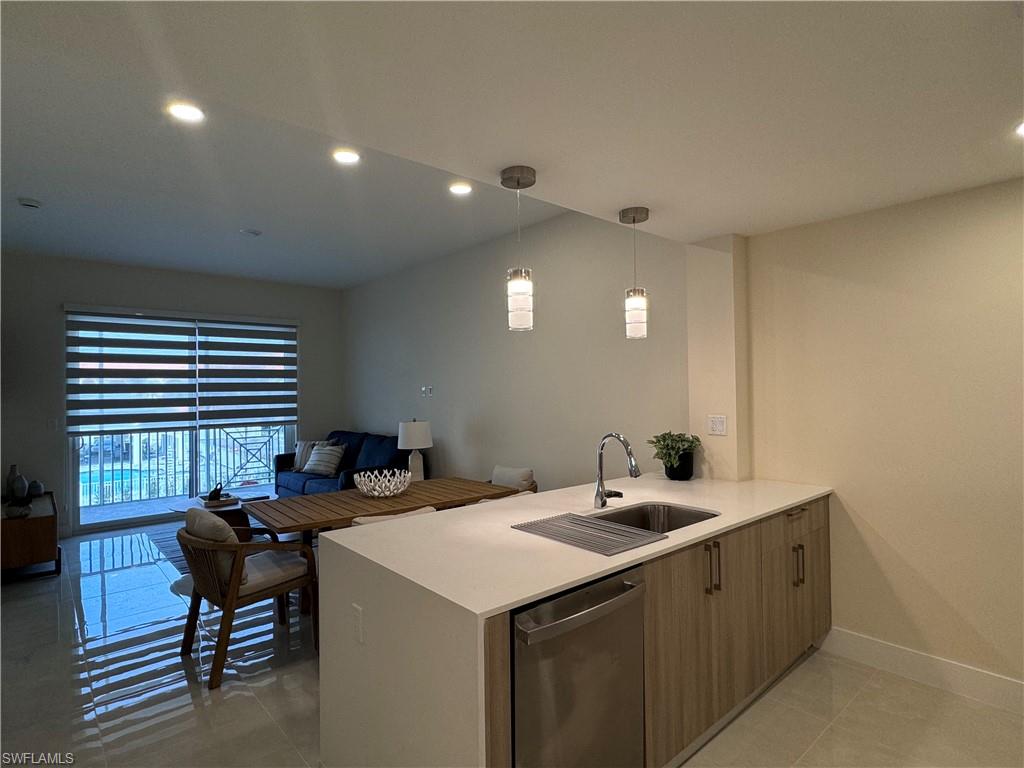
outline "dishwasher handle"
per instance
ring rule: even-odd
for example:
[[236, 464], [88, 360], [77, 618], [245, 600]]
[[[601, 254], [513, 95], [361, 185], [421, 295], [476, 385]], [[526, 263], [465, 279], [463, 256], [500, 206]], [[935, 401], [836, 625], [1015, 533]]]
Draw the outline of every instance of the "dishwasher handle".
[[528, 616], [521, 616], [516, 619], [516, 639], [526, 645], [533, 645], [560, 636], [605, 616], [633, 602], [643, 596], [644, 586], [642, 582], [637, 583], [623, 582], [628, 589], [612, 598], [577, 613], [545, 625], [537, 625]]

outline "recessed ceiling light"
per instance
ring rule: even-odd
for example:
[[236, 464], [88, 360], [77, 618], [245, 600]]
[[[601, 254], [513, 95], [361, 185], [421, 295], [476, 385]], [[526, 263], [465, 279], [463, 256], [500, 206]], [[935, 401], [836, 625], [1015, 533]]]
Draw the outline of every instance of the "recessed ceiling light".
[[258, 237], [263, 234], [262, 230], [251, 228], [246, 228], [244, 229], [240, 229], [239, 232], [244, 235], [252, 237]]
[[342, 148], [343, 149], [338, 149], [333, 152], [333, 157], [336, 162], [343, 165], [352, 165], [357, 164], [360, 160], [360, 155], [352, 149]]
[[1016, 128], [1016, 134], [1019, 136], [1024, 137], [1024, 122], [1021, 122]]
[[182, 101], [175, 101], [168, 104], [166, 108], [167, 113], [176, 119], [180, 121], [193, 124], [202, 122], [205, 118], [204, 112], [197, 106], [191, 103]]
[[464, 196], [469, 195], [472, 191], [472, 187], [469, 183], [463, 182], [456, 182], [449, 185], [449, 190], [453, 195], [460, 196]]

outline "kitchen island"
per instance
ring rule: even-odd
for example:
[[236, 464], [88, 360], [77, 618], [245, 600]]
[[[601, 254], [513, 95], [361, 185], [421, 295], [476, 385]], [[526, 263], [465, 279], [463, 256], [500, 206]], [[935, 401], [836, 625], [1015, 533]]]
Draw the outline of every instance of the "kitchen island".
[[[509, 722], [508, 611], [641, 564], [668, 561], [670, 555], [828, 496], [830, 488], [775, 481], [671, 481], [659, 475], [611, 480], [608, 487], [623, 491], [624, 497], [608, 499], [609, 509], [644, 502], [667, 502], [715, 513], [714, 517], [668, 533], [665, 539], [608, 557], [510, 528], [514, 524], [569, 512], [593, 514], [593, 484], [525, 495], [388, 522], [332, 532], [320, 536], [321, 656], [321, 758], [325, 766], [464, 765], [508, 764]], [[648, 764], [663, 765], [667, 760], [653, 760], [649, 745]], [[789, 536], [782, 528], [772, 536]], [[762, 549], [758, 537], [758, 569]]]

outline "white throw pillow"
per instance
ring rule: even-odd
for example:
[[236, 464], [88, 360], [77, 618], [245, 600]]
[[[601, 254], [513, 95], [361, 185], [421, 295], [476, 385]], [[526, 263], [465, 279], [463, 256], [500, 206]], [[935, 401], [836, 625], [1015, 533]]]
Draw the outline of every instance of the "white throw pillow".
[[303, 468], [301, 472], [328, 476], [332, 476], [336, 474], [345, 449], [345, 445], [319, 445], [314, 447], [309, 459]]
[[296, 441], [293, 471], [301, 472], [308, 461], [314, 448], [318, 446], [327, 446], [336, 445], [335, 441], [329, 440], [314, 441], [304, 440]]
[[[187, 511], [185, 519], [185, 528], [186, 532], [197, 538], [219, 543], [238, 543], [238, 539], [234, 531], [226, 521], [210, 511], [200, 508], [192, 508]], [[226, 588], [230, 580], [234, 557], [233, 552], [214, 552], [215, 567], [218, 579]], [[243, 565], [242, 579], [240, 583], [245, 584], [247, 580], [247, 574]]]
[[526, 468], [518, 468], [506, 467], [498, 465], [493, 469], [491, 480], [493, 484], [515, 488], [521, 490], [525, 490], [531, 486], [534, 481], [534, 474], [532, 469]]

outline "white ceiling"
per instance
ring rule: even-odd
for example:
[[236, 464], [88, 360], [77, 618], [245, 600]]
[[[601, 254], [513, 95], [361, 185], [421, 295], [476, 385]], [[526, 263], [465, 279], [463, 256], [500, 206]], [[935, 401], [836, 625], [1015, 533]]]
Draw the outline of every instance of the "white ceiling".
[[[1022, 175], [1023, 154], [1013, 128], [1024, 118], [1024, 35], [1020, 3], [609, 3], [140, 3], [116, 4], [3, 4], [4, 190], [7, 195], [8, 126], [36, 98], [67, 97], [66, 68], [73, 68], [77, 88], [99, 81], [112, 95], [148, 99], [151, 110], [171, 95], [186, 95], [204, 104], [212, 118], [203, 132], [225, 131], [220, 143], [189, 138], [189, 169], [211, 197], [224, 193], [222, 174], [235, 113], [288, 124], [320, 137], [334, 137], [492, 183], [502, 166], [522, 161], [539, 169], [535, 197], [611, 220], [623, 205], [646, 204], [653, 210], [647, 231], [690, 242], [726, 232], [757, 233]], [[59, 138], [81, 130], [96, 144], [110, 139], [104, 124], [78, 125], [73, 118], [87, 109], [80, 99], [40, 110], [30, 129]], [[302, 193], [319, 170], [319, 159], [248, 157], [240, 149], [232, 162], [257, 164], [292, 195]], [[137, 142], [162, 157], [181, 143], [164, 124]], [[310, 199], [302, 196], [294, 231], [316, 237], [318, 231], [304, 221]], [[107, 119], [134, 131], [139, 117], [114, 113]], [[145, 193], [157, 199], [170, 187], [161, 180]], [[18, 189], [18, 193], [47, 196], [48, 189]], [[32, 87], [17, 84], [38, 68]], [[21, 100], [13, 119], [7, 99]], [[329, 200], [342, 194], [317, 187]], [[261, 226], [261, 221], [237, 221], [238, 226]], [[378, 212], [393, 228], [397, 217]]]
[[[338, 140], [294, 125], [255, 116], [222, 104], [207, 105], [208, 121], [192, 127], [167, 118], [151, 83], [97, 78], [85, 68], [74, 68], [58, 48], [28, 50], [5, 41], [3, 53], [2, 196], [2, 246], [5, 251], [57, 255], [331, 287], [351, 285], [420, 261], [452, 253], [513, 231], [515, 204], [513, 192], [479, 183], [469, 197], [459, 198], [448, 193], [453, 174], [363, 147], [358, 166], [341, 167], [330, 158]], [[522, 216], [524, 227], [565, 212], [564, 208], [523, 197]], [[18, 196], [38, 197], [45, 205], [37, 211], [19, 207]], [[247, 227], [263, 231], [256, 239], [239, 233]]]

